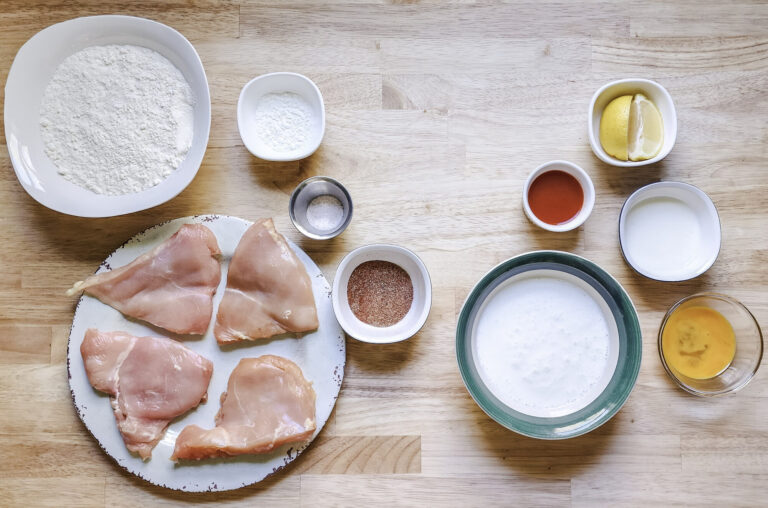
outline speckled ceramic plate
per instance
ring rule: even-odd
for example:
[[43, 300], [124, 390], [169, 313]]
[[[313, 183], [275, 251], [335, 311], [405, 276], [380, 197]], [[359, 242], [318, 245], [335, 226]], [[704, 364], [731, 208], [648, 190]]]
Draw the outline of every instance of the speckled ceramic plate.
[[[152, 458], [145, 462], [127, 450], [118, 431], [108, 396], [92, 388], [88, 381], [79, 349], [86, 330], [91, 327], [106, 331], [125, 331], [138, 336], [171, 334], [142, 323], [127, 319], [116, 310], [87, 295], [82, 296], [77, 306], [69, 339], [68, 364], [72, 396], [79, 416], [107, 454], [128, 471], [154, 484], [172, 489], [194, 492], [232, 490], [258, 482], [279, 470], [297, 457], [311, 442], [283, 446], [270, 454], [174, 463], [170, 459], [177, 435], [186, 425], [195, 424], [211, 429], [220, 406], [219, 399], [234, 368], [241, 358], [271, 354], [286, 357], [300, 366], [305, 377], [312, 382], [317, 396], [316, 411], [317, 429], [312, 439], [321, 431], [334, 406], [342, 381], [345, 362], [345, 341], [343, 332], [335, 318], [331, 302], [331, 289], [320, 269], [302, 250], [289, 241], [291, 247], [305, 266], [311, 278], [320, 324], [318, 330], [299, 338], [292, 335], [220, 349], [213, 336], [213, 319], [206, 334], [199, 338], [178, 337], [185, 345], [214, 362], [214, 371], [208, 390], [208, 401], [173, 421], [153, 452]], [[107, 257], [96, 272], [101, 272], [124, 265], [167, 239], [185, 223], [203, 223], [214, 232], [223, 255], [223, 277], [214, 299], [214, 315], [225, 288], [228, 263], [242, 235], [252, 222], [235, 217], [207, 215], [177, 219], [148, 229], [134, 237]]]
[[[543, 439], [563, 439], [577, 436], [595, 429], [615, 415], [626, 401], [637, 379], [642, 355], [642, 336], [636, 312], [631, 300], [618, 282], [600, 267], [584, 258], [568, 253], [556, 251], [538, 251], [519, 255], [500, 264], [487, 273], [471, 291], [459, 315], [456, 336], [457, 359], [465, 385], [476, 402], [490, 417], [509, 429], [527, 436]], [[608, 326], [610, 342], [606, 374], [597, 391], [584, 401], [586, 405], [555, 416], [534, 416], [512, 409], [493, 394], [483, 381], [474, 350], [479, 318], [489, 301], [504, 294], [500, 289], [524, 277], [548, 277], [567, 281], [582, 289], [600, 308]]]

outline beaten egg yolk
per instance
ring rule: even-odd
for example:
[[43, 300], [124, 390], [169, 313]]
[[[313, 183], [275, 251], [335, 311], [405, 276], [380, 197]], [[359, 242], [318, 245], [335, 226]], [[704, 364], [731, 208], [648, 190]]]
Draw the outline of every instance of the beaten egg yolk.
[[707, 307], [693, 306], [675, 310], [668, 319], [662, 334], [662, 350], [666, 363], [676, 372], [693, 379], [708, 379], [717, 376], [729, 366], [735, 356], [735, 334], [729, 321], [717, 311]]

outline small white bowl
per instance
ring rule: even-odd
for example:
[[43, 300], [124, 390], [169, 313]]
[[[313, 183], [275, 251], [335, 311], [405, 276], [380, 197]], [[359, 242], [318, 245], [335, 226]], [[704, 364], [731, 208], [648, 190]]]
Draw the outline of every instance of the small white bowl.
[[[325, 112], [322, 94], [316, 85], [308, 78], [300, 74], [287, 72], [277, 72], [259, 76], [253, 79], [244, 86], [239, 97], [237, 107], [237, 117], [239, 133], [246, 148], [255, 156], [267, 161], [293, 161], [306, 158], [317, 150], [323, 138], [325, 129]], [[304, 145], [290, 151], [276, 151], [260, 139], [257, 132], [254, 114], [258, 101], [266, 94], [288, 92], [299, 95], [310, 104], [314, 113], [313, 132]]]
[[[106, 15], [76, 18], [53, 25], [37, 33], [20, 48], [9, 71], [5, 86], [4, 123], [9, 155], [19, 181], [26, 192], [42, 205], [65, 214], [84, 217], [108, 217], [130, 213], [153, 207], [172, 199], [188, 186], [198, 172], [208, 143], [211, 114], [209, 88], [201, 60], [191, 43], [177, 31], [166, 25], [144, 18], [116, 15]], [[117, 195], [96, 194], [67, 180], [60, 175], [55, 164], [46, 154], [41, 134], [39, 113], [45, 90], [57, 67], [69, 56], [88, 47], [109, 44], [127, 44], [145, 47], [160, 53], [179, 69], [191, 87], [195, 100], [193, 118], [193, 134], [192, 145], [179, 167], [157, 185], [136, 193]]]
[[[593, 182], [587, 173], [580, 167], [570, 162], [561, 160], [555, 160], [543, 164], [536, 168], [527, 178], [523, 191], [523, 208], [526, 214], [531, 221], [538, 226], [546, 230], [556, 232], [563, 232], [572, 230], [582, 225], [587, 219], [591, 213], [595, 202], [595, 192]], [[528, 197], [530, 186], [537, 177], [546, 172], [556, 170], [565, 172], [576, 178], [582, 188], [584, 195], [584, 199], [582, 207], [578, 214], [572, 219], [565, 223], [556, 225], [548, 224], [537, 217], [530, 208]]]
[[[406, 248], [385, 244], [375, 244], [357, 248], [345, 256], [339, 264], [334, 280], [332, 294], [332, 301], [335, 314], [338, 321], [347, 334], [356, 339], [364, 342], [381, 344], [398, 342], [409, 338], [419, 331], [426, 321], [430, 310], [432, 293], [431, 282], [426, 266], [416, 254]], [[347, 288], [350, 275], [361, 264], [370, 261], [387, 261], [398, 265], [407, 272], [413, 285], [413, 301], [410, 309], [404, 318], [394, 325], [387, 327], [376, 327], [363, 322], [354, 315], [347, 300]]]
[[653, 280], [673, 282], [691, 279], [700, 275], [713, 265], [718, 256], [721, 244], [721, 229], [719, 217], [715, 206], [709, 197], [697, 187], [686, 183], [665, 181], [649, 184], [632, 193], [622, 207], [619, 220], [619, 236], [622, 253], [627, 263], [640, 274]]
[[[645, 79], [623, 79], [608, 83], [594, 93], [589, 107], [588, 126], [589, 139], [592, 150], [599, 159], [611, 165], [621, 167], [632, 167], [648, 165], [659, 161], [669, 154], [675, 143], [677, 131], [677, 119], [675, 107], [672, 98], [665, 88], [656, 82]], [[664, 132], [664, 141], [662, 147], [657, 155], [650, 159], [642, 161], [622, 161], [611, 156], [604, 150], [600, 141], [599, 131], [602, 112], [611, 100], [624, 95], [636, 94], [641, 93], [647, 97], [656, 105], [662, 117]]]

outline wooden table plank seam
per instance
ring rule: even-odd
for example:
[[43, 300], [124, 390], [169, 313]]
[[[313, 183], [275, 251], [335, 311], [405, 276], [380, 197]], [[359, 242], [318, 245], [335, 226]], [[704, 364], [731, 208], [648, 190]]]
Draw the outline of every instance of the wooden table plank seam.
[[[301, 506], [762, 506], [768, 493], [768, 378], [764, 370], [739, 394], [706, 401], [682, 393], [666, 376], [655, 349], [658, 326], [669, 305], [694, 292], [716, 289], [745, 302], [761, 324], [768, 323], [768, 241], [764, 195], [768, 189], [768, 2], [753, 0], [724, 4], [714, 1], [494, 0], [395, 2], [375, 0], [176, 0], [164, 3], [81, 0], [7, 0], [0, 5], [0, 79], [5, 80], [17, 49], [38, 30], [72, 17], [110, 12], [150, 17], [178, 29], [196, 46], [205, 67], [211, 92], [211, 137], [200, 171], [189, 187], [167, 204], [126, 216], [94, 220], [64, 216], [36, 204], [17, 183], [5, 144], [5, 125], [0, 132], [0, 413], [0, 506], [164, 506], [194, 504]], [[331, 280], [338, 262], [351, 248], [370, 243], [397, 243], [420, 254], [432, 276], [434, 299], [429, 321], [414, 338], [399, 344], [375, 347], [348, 340], [346, 376], [332, 419], [310, 448], [283, 472], [259, 484], [230, 493], [194, 494], [168, 491], [128, 475], [107, 458], [78, 419], [70, 400], [64, 363], [74, 302], [62, 295], [71, 283], [91, 273], [107, 253], [137, 232], [166, 219], [211, 212], [254, 218], [273, 215], [278, 229], [308, 252]], [[638, 308], [643, 336], [643, 362], [637, 386], [618, 416], [591, 434], [565, 442], [539, 442], [508, 432], [480, 411], [464, 388], [454, 355], [456, 317], [473, 284], [495, 264], [519, 253], [539, 249], [567, 250], [594, 260], [620, 281]], [[692, 281], [664, 285], [638, 276], [626, 265], [617, 246], [617, 218], [624, 199], [636, 188], [659, 179], [687, 181], [709, 193], [719, 210], [723, 231], [721, 254], [710, 272]], [[599, 162], [589, 150], [585, 113], [594, 90], [610, 80], [635, 76], [657, 80], [670, 91], [678, 111], [678, 139], [668, 158], [653, 166], [624, 171]], [[255, 75], [282, 70], [301, 72], [317, 82], [325, 98], [328, 125], [321, 149], [304, 161], [274, 164], [252, 158], [239, 139], [235, 109], [240, 88]], [[529, 171], [550, 159], [568, 159], [589, 171], [598, 194], [594, 213], [579, 231], [555, 235], [534, 228], [521, 213], [521, 191]], [[292, 227], [286, 213], [289, 194], [300, 181], [317, 173], [336, 177], [348, 187], [355, 203], [355, 219], [342, 236], [326, 243], [306, 241]]]

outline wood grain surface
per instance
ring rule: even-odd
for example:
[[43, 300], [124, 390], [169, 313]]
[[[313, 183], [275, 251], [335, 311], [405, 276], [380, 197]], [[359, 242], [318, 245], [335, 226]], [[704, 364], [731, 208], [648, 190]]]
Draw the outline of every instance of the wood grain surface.
[[[124, 13], [156, 19], [179, 30], [194, 44], [205, 66], [213, 99], [210, 143], [197, 178], [177, 198], [152, 210], [108, 219], [83, 219], [55, 213], [34, 202], [17, 182], [5, 148], [0, 151], [0, 492], [2, 506], [162, 506], [196, 502], [256, 506], [426, 506], [765, 505], [768, 494], [768, 369], [763, 369], [743, 392], [713, 400], [695, 399], [675, 387], [660, 365], [655, 341], [662, 315], [678, 299], [701, 290], [717, 290], [741, 300], [768, 327], [768, 3], [761, 1], [473, 1], [378, 2], [374, 0], [266, 1], [209, 0], [156, 2], [4, 0], [0, 5], [0, 81], [4, 82], [17, 49], [47, 25], [82, 15]], [[433, 310], [423, 331], [405, 343], [377, 347], [349, 339], [346, 375], [334, 414], [312, 447], [280, 475], [254, 486], [227, 493], [184, 494], [155, 487], [125, 473], [104, 454], [76, 416], [67, 385], [66, 345], [75, 302], [63, 291], [94, 270], [108, 253], [143, 228], [171, 218], [213, 212], [252, 219], [271, 215], [281, 231], [307, 251], [331, 280], [342, 256], [357, 246], [377, 242], [398, 243], [419, 253], [433, 277]], [[644, 339], [643, 362], [636, 388], [618, 415], [594, 433], [568, 441], [542, 442], [515, 435], [493, 422], [472, 402], [461, 381], [453, 351], [456, 316], [471, 287], [490, 267], [518, 253], [543, 248], [571, 251], [597, 262], [621, 281], [638, 308]], [[617, 220], [622, 202], [635, 188], [660, 179], [680, 180], [699, 186], [713, 198], [722, 219], [723, 243], [719, 259], [706, 274], [690, 282], [670, 284], [643, 279], [624, 264], [618, 247]], [[604, 165], [590, 153], [586, 130], [588, 102], [597, 87], [623, 76], [656, 79], [670, 91], [677, 108], [679, 128], [676, 146], [665, 160], [649, 167], [625, 170]], [[240, 88], [253, 77], [271, 71], [297, 71], [317, 82], [326, 100], [327, 128], [323, 144], [313, 156], [298, 163], [269, 163], [255, 159], [243, 147], [236, 128], [235, 107]], [[523, 181], [535, 166], [552, 159], [568, 159], [588, 170], [598, 196], [592, 217], [575, 232], [556, 234], [539, 230], [526, 220], [520, 206]], [[323, 243], [303, 239], [292, 227], [286, 214], [290, 192], [304, 178], [322, 173], [345, 183], [355, 202], [355, 218], [343, 236]]]

